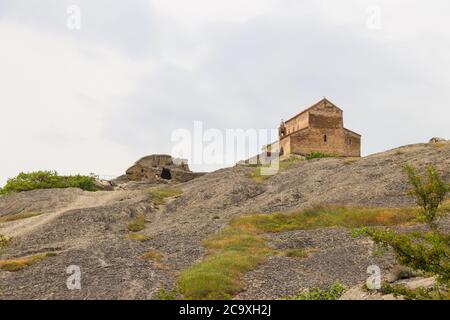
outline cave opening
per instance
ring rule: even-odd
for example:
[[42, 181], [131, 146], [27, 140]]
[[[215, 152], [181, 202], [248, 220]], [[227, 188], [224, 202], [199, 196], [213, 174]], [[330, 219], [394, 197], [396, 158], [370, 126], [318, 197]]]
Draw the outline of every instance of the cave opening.
[[172, 177], [170, 169], [164, 168], [162, 169], [161, 178], [167, 180], [171, 180], [172, 178]]

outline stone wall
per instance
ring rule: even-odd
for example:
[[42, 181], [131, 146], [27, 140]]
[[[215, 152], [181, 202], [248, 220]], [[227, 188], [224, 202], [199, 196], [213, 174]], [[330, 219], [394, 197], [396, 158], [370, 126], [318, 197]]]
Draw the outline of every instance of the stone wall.
[[293, 134], [290, 137], [290, 153], [305, 155], [315, 152], [319, 152], [337, 155], [339, 156], [360, 157], [360, 137], [354, 134], [349, 134], [343, 129], [309, 128]]
[[287, 121], [286, 121], [285, 125], [286, 129], [286, 134], [289, 134], [294, 132], [305, 128], [308, 127], [309, 119], [309, 114], [308, 112], [304, 112]]

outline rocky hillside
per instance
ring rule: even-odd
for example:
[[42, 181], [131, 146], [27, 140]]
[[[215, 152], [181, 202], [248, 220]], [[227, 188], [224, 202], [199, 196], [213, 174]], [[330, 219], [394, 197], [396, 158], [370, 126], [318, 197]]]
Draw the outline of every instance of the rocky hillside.
[[[420, 168], [433, 163], [446, 181], [450, 181], [450, 143], [410, 145], [359, 159], [328, 158], [294, 162], [276, 175], [261, 181], [252, 178], [256, 168], [245, 166], [237, 166], [209, 173], [184, 183], [168, 182], [167, 186], [176, 186], [183, 193], [177, 197], [169, 197], [164, 205], [149, 188], [161, 186], [143, 182], [111, 191], [90, 193], [75, 189], [38, 190], [0, 197], [0, 233], [12, 239], [0, 254], [0, 262], [32, 257], [44, 253], [53, 253], [14, 272], [0, 269], [0, 286], [2, 299], [151, 299], [163, 287], [172, 288], [181, 271], [202, 259], [206, 253], [202, 241], [226, 227], [233, 217], [254, 213], [282, 212], [322, 205], [347, 205], [371, 207], [408, 207], [414, 204], [405, 194], [408, 186], [401, 168], [403, 164], [411, 164]], [[338, 279], [349, 287], [366, 280], [366, 267], [375, 263], [387, 271], [394, 265], [391, 256], [375, 258], [370, 254], [370, 244], [364, 240], [352, 238], [349, 230], [340, 228], [325, 228], [313, 230], [299, 230], [266, 235], [274, 248], [314, 247], [318, 252], [302, 259], [279, 256], [268, 257], [259, 267], [243, 276], [243, 288], [236, 298], [251, 299], [255, 298], [270, 299], [293, 295], [306, 288], [326, 287]], [[66, 268], [71, 265], [80, 266], [82, 274], [82, 290], [68, 290], [66, 286], [67, 277]], [[129, 222], [144, 215], [145, 221], [140, 239], [130, 238]]]

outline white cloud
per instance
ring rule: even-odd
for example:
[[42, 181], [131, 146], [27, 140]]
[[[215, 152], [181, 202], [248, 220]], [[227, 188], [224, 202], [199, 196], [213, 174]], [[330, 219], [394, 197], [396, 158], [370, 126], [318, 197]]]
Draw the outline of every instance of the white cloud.
[[188, 2], [184, 0], [172, 0], [168, 1], [150, 0], [150, 2], [156, 9], [158, 14], [163, 16], [168, 19], [185, 27], [196, 28], [201, 27], [213, 23], [221, 23], [225, 22], [234, 23], [243, 23], [254, 17], [269, 13], [277, 6], [277, 1], [271, 0], [231, 0], [225, 1], [203, 0], [192, 0]]
[[[2, 39], [0, 83], [1, 92], [0, 99], [0, 145], [2, 152], [2, 179], [16, 174], [18, 170], [45, 169], [75, 170], [120, 173], [123, 169], [116, 166], [121, 157], [130, 161], [124, 151], [126, 147], [104, 140], [105, 118], [115, 101], [134, 93], [137, 73], [143, 70], [152, 71], [151, 63], [136, 63], [126, 57], [100, 45], [84, 44], [70, 36], [48, 35], [19, 24], [2, 20], [0, 24], [0, 38]], [[112, 154], [115, 160], [111, 161]]]
[[[344, 109], [346, 126], [363, 134], [363, 152], [367, 154], [403, 144], [424, 141], [433, 136], [449, 136], [450, 64], [449, 21], [446, 16], [450, 9], [450, 1], [437, 0], [432, 3], [408, 0], [350, 0], [343, 2], [332, 0], [191, 0], [135, 0], [129, 3], [117, 0], [3, 0], [0, 4], [0, 38], [2, 42], [0, 53], [0, 144], [1, 152], [0, 183], [22, 170], [55, 169], [65, 172], [119, 174], [143, 154], [169, 152], [171, 131], [178, 128], [192, 128], [193, 120], [203, 120], [206, 128], [273, 128], [281, 118], [290, 116], [325, 95]], [[82, 30], [71, 33], [66, 27], [66, 6], [75, 3], [82, 9]], [[369, 5], [380, 6], [381, 29], [372, 30], [366, 26]]]

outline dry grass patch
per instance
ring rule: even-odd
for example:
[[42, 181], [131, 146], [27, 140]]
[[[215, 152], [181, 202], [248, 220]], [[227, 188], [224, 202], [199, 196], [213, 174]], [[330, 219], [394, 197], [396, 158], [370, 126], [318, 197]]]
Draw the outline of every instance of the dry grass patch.
[[358, 157], [347, 157], [349, 158], [345, 158], [343, 162], [344, 165], [349, 165], [354, 163], [360, 160], [362, 158]]
[[160, 262], [162, 260], [163, 256], [161, 253], [155, 250], [150, 250], [146, 252], [140, 257], [143, 259], [148, 260], [152, 260], [156, 262]]
[[145, 215], [141, 213], [139, 214], [137, 214], [135, 218], [132, 221], [128, 223], [128, 230], [132, 232], [138, 232], [144, 229], [145, 227]]
[[238, 292], [242, 289], [240, 278], [242, 274], [253, 269], [263, 261], [265, 257], [269, 255], [273, 252], [268, 246], [264, 238], [251, 232], [241, 229], [237, 226], [232, 225], [224, 229], [223, 231], [204, 242], [205, 247], [209, 250], [209, 254], [203, 261], [183, 272], [179, 279], [178, 283], [179, 289], [186, 299], [229, 299], [234, 294]]
[[0, 216], [0, 223], [10, 222], [13, 221], [25, 219], [41, 215], [44, 213], [18, 213], [16, 214], [10, 215]]
[[243, 274], [256, 268], [268, 255], [282, 255], [295, 258], [305, 258], [316, 249], [289, 249], [281, 252], [270, 248], [262, 234], [266, 233], [337, 226], [351, 228], [365, 226], [382, 226], [401, 225], [413, 223], [418, 209], [414, 208], [394, 209], [374, 208], [323, 207], [287, 213], [260, 214], [237, 217], [233, 219], [228, 227], [208, 240], [204, 241], [204, 245], [208, 250], [207, 256], [201, 261], [182, 272], [177, 282], [177, 288], [185, 299], [231, 299], [233, 295], [242, 290], [241, 278]]
[[259, 214], [240, 217], [232, 222], [233, 225], [243, 229], [257, 233], [272, 233], [304, 229], [312, 229], [337, 226], [351, 228], [366, 226], [384, 226], [401, 225], [414, 223], [418, 209], [414, 208], [380, 208], [324, 207], [319, 207], [311, 209], [287, 213], [281, 212], [269, 214]]
[[10, 240], [10, 238], [1, 234], [0, 235], [0, 250], [8, 244]]
[[144, 242], [152, 239], [150, 238], [152, 237], [147, 236], [143, 234], [137, 233], [131, 233], [126, 236], [129, 240]]
[[153, 188], [148, 191], [151, 199], [156, 206], [163, 205], [165, 204], [165, 199], [168, 198], [175, 197], [179, 197], [183, 192], [181, 188], [171, 187], [165, 187], [161, 188]]
[[265, 257], [272, 253], [266, 242], [261, 236], [250, 233], [235, 227], [227, 227], [223, 231], [203, 243], [209, 251], [208, 256], [199, 263], [189, 268], [183, 272], [178, 280], [177, 285], [178, 289], [185, 299], [230, 299], [232, 295], [238, 292], [243, 288], [240, 279], [243, 274], [253, 269], [263, 261]]
[[52, 252], [47, 252], [45, 253], [41, 253], [26, 257], [19, 258], [6, 260], [0, 260], [0, 269], [11, 272], [19, 271], [37, 262], [47, 258], [50, 257], [56, 256], [56, 253]]

